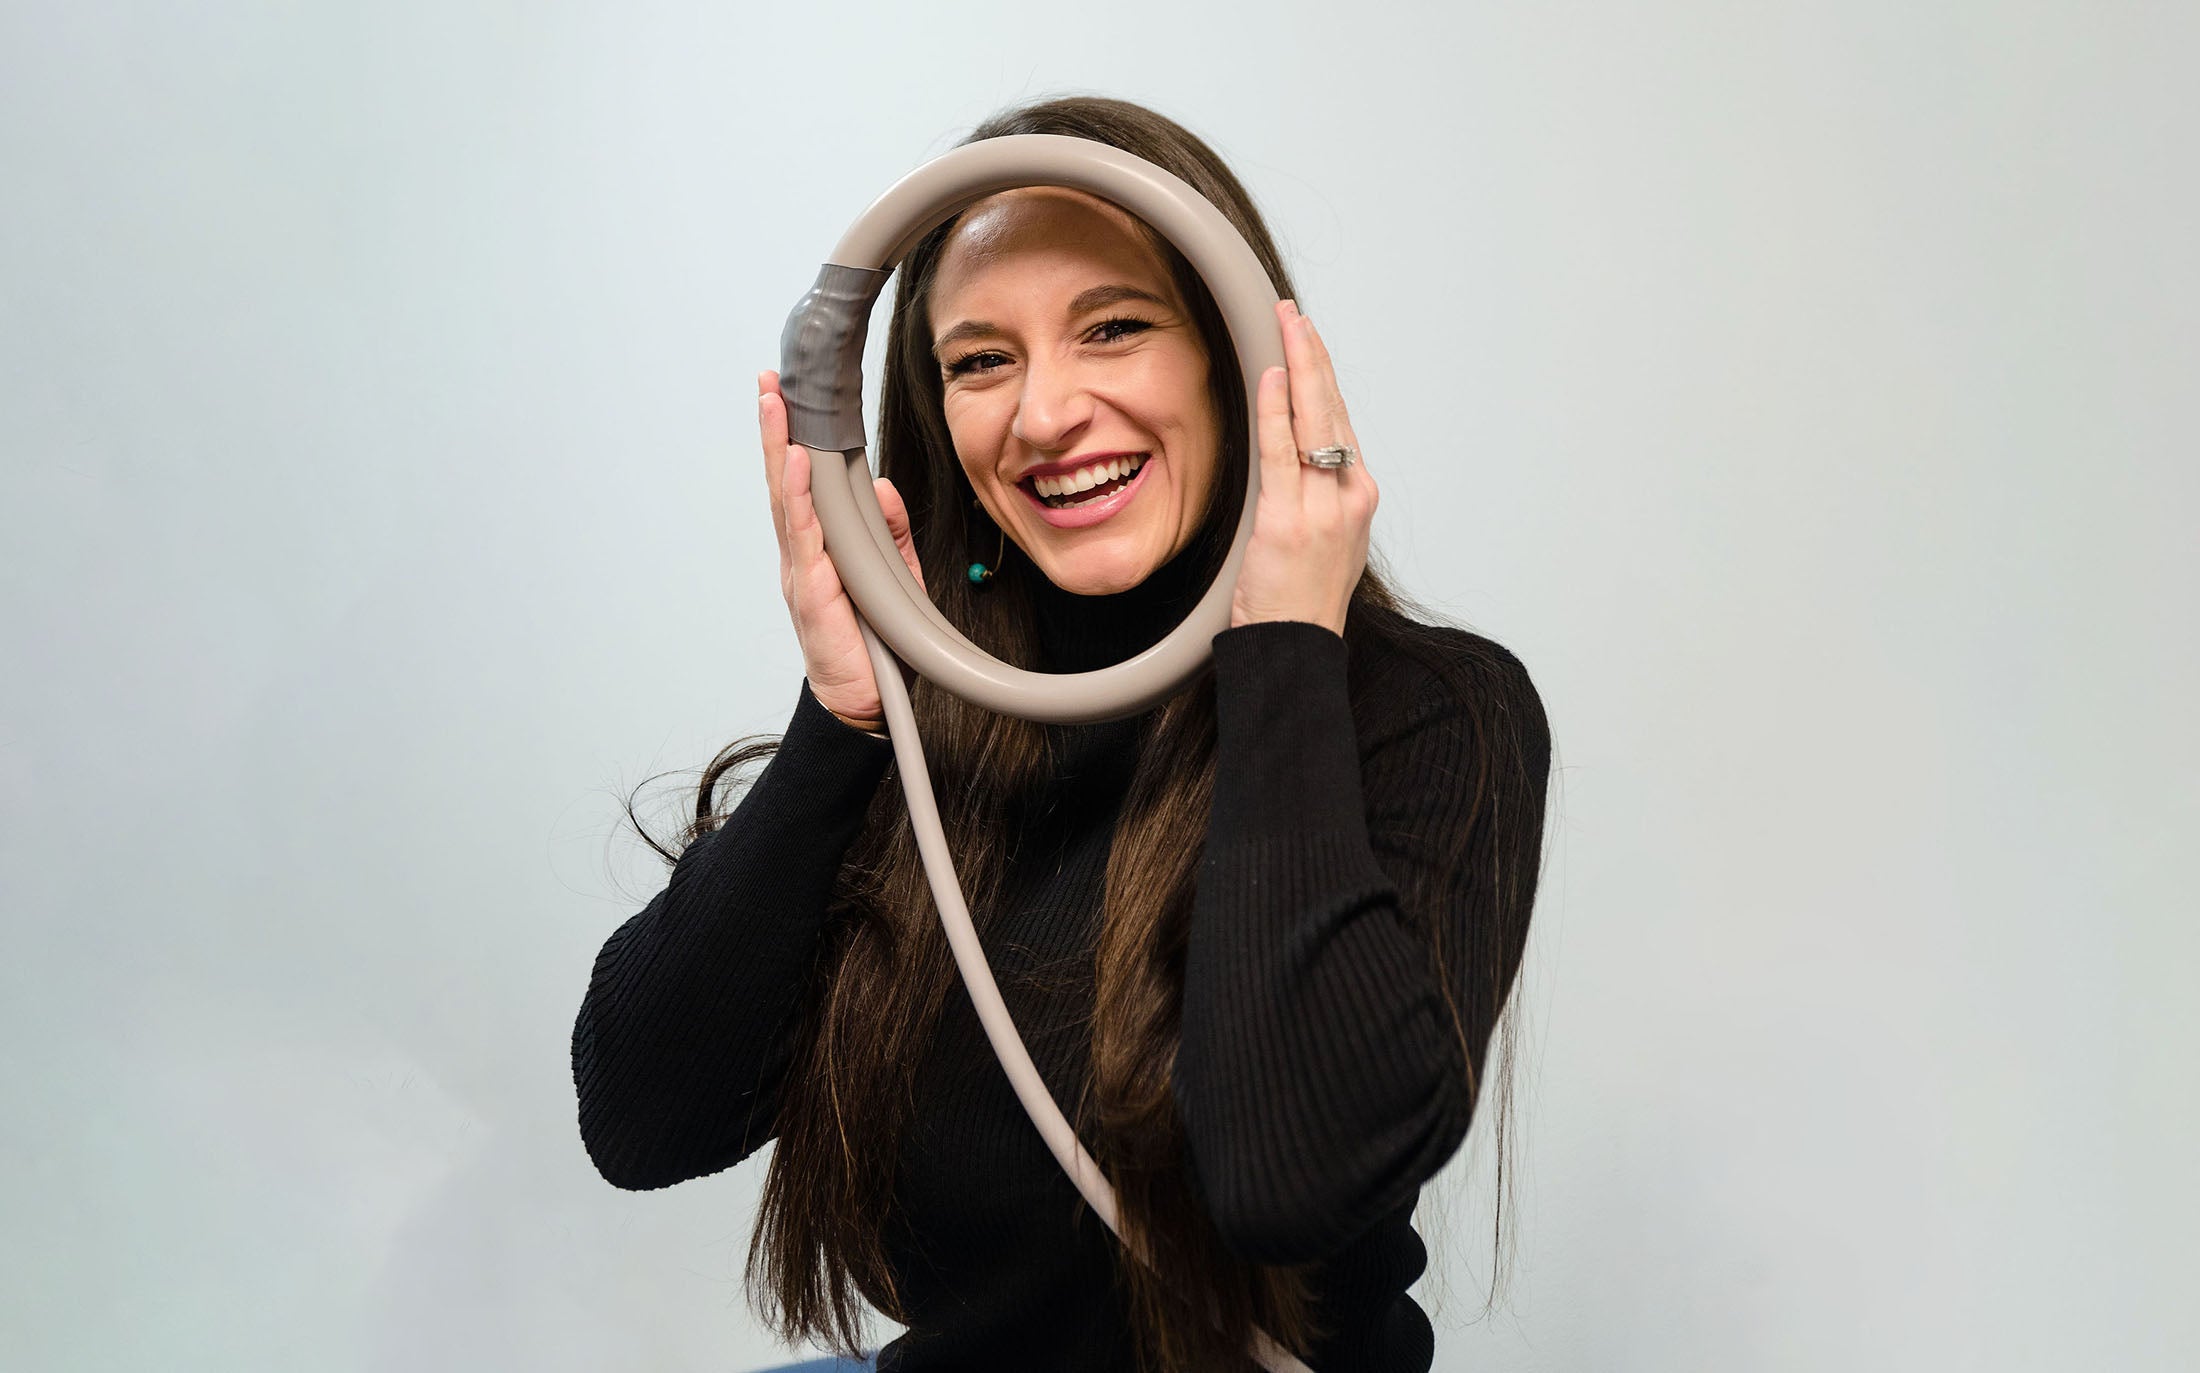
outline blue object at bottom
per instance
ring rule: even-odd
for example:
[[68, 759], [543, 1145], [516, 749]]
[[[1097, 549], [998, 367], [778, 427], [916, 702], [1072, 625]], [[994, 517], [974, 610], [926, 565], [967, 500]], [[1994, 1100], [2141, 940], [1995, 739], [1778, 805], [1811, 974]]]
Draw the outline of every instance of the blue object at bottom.
[[791, 1364], [779, 1365], [756, 1371], [756, 1373], [868, 1373], [876, 1368], [877, 1355], [875, 1353], [865, 1360], [855, 1361], [837, 1357], [831, 1357]]

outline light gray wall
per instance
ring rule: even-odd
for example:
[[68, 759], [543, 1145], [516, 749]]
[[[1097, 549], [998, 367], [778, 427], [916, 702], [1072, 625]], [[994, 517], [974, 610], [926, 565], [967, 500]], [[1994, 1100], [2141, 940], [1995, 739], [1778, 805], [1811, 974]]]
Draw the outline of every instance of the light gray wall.
[[566, 1039], [595, 947], [663, 881], [616, 805], [630, 785], [784, 721], [798, 687], [753, 440], [751, 381], [823, 253], [869, 197], [1006, 101], [1075, 88], [1145, 99], [1211, 138], [1270, 210], [1339, 363], [1384, 499], [1377, 535], [1408, 585], [1521, 653], [1545, 693], [1561, 752], [1554, 839], [1527, 977], [1518, 1270], [1503, 1309], [1475, 1323], [1488, 1273], [1486, 1121], [1447, 1186], [1440, 1370], [2157, 1370], [2194, 1362], [2196, 953], [2195, 377], [2200, 345], [2193, 9], [2169, 4], [1120, 5], [886, 6], [814, 17], [791, 5], [0, 5], [0, 910], [0, 1364], [11, 1369], [736, 1369], [776, 1361], [737, 1283], [763, 1163], [652, 1195], [616, 1192], [591, 1171], [574, 1131]]

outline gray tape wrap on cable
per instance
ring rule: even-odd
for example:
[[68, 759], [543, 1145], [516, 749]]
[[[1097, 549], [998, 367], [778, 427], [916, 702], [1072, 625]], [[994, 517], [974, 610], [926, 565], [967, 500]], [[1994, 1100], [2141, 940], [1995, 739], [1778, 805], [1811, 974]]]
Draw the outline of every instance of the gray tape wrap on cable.
[[781, 392], [788, 414], [789, 440], [816, 451], [844, 452], [867, 447], [862, 411], [862, 361], [870, 315], [876, 299], [891, 275], [889, 270], [847, 267], [828, 263], [821, 268], [815, 283], [790, 314], [781, 339]]

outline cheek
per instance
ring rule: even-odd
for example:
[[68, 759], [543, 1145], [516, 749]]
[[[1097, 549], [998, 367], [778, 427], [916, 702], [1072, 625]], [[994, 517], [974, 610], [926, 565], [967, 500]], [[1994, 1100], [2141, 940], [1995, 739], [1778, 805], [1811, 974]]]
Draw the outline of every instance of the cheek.
[[1179, 441], [1199, 450], [1212, 450], [1219, 442], [1219, 432], [1207, 387], [1207, 371], [1204, 358], [1197, 354], [1175, 354], [1155, 357], [1152, 365], [1137, 380], [1135, 393], [1148, 401], [1146, 417], [1153, 427], [1169, 432]]
[[980, 485], [989, 468], [987, 458], [989, 451], [983, 407], [971, 404], [968, 398], [948, 401], [943, 408], [943, 415], [960, 464], [973, 485]]
[[1176, 377], [1173, 411], [1178, 417], [1179, 434], [1189, 465], [1197, 469], [1185, 474], [1194, 490], [1203, 491], [1215, 481], [1221, 438], [1221, 429], [1206, 382], [1203, 362], [1194, 377], [1186, 378], [1180, 373]]
[[943, 400], [943, 413], [951, 429], [978, 434], [993, 433], [1004, 429], [1013, 417], [1021, 394], [1019, 386], [1006, 382], [998, 382], [991, 385], [975, 388]]

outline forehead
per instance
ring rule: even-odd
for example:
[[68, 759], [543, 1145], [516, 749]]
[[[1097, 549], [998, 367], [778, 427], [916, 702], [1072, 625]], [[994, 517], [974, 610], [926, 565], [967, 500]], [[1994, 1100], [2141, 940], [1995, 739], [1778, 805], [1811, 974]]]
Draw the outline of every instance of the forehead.
[[1032, 187], [1002, 192], [976, 202], [961, 216], [944, 246], [933, 284], [933, 302], [941, 307], [958, 295], [982, 288], [988, 275], [1006, 265], [1100, 272], [1151, 288], [1173, 300], [1171, 274], [1142, 224], [1126, 210], [1102, 199], [1070, 188]]

